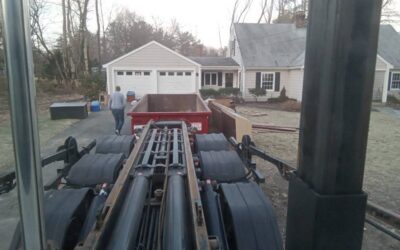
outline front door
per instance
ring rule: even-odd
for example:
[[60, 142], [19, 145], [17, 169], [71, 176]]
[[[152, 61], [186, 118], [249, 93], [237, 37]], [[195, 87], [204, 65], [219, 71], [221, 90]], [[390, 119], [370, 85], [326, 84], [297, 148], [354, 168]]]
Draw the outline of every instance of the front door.
[[225, 76], [225, 87], [233, 87], [233, 73], [226, 73]]

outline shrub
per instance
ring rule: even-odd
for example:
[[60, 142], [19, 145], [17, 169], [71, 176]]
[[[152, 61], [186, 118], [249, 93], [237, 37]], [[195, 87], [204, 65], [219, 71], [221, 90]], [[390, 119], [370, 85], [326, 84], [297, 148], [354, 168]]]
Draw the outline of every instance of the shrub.
[[200, 89], [200, 93], [202, 97], [204, 100], [210, 98], [216, 98], [220, 96], [220, 92], [216, 91], [218, 90], [212, 89]]
[[396, 105], [400, 105], [400, 100], [396, 95], [392, 94], [388, 94], [387, 97], [387, 103], [389, 104]]
[[217, 91], [221, 94], [219, 95], [226, 96], [232, 96], [237, 97], [240, 93], [240, 89], [238, 88], [226, 87], [228, 88], [221, 88]]
[[93, 74], [82, 78], [81, 81], [80, 92], [90, 101], [99, 99], [98, 98], [100, 93], [106, 90], [106, 82], [103, 74], [99, 73], [101, 74]]
[[258, 97], [261, 96], [267, 95], [266, 94], [266, 90], [263, 88], [250, 88], [249, 91], [250, 94], [254, 97], [256, 102], [258, 101]]
[[280, 96], [275, 98], [269, 98], [267, 102], [270, 103], [275, 103], [284, 102], [288, 100], [289, 100], [289, 99], [286, 94], [286, 90], [285, 87], [283, 87], [280, 93]]

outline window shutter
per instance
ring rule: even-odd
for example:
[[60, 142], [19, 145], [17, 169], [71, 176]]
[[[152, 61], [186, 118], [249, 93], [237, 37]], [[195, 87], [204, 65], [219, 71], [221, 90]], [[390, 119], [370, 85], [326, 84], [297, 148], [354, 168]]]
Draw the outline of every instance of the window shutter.
[[388, 83], [388, 90], [389, 92], [391, 88], [391, 84], [392, 72], [389, 72]]
[[201, 86], [204, 86], [204, 80], [205, 76], [204, 78], [204, 72], [202, 72], [201, 75]]
[[222, 86], [222, 72], [218, 72], [218, 86]]
[[280, 72], [276, 72], [275, 75], [275, 91], [278, 92], [280, 91]]
[[256, 86], [255, 84], [256, 88], [256, 89], [260, 89], [261, 87], [261, 72], [256, 72]]

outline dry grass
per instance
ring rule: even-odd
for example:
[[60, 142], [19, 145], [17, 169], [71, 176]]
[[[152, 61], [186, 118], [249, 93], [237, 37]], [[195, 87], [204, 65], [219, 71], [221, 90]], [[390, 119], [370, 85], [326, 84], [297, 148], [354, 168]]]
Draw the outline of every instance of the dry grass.
[[[400, 193], [400, 169], [399, 164], [400, 160], [400, 156], [398, 148], [400, 141], [400, 118], [388, 113], [372, 112], [371, 116], [366, 161], [364, 180], [364, 189], [369, 195], [368, 199], [398, 213], [399, 213], [400, 201], [398, 197]], [[285, 238], [286, 219], [288, 194], [288, 182], [281, 178], [275, 166], [255, 157], [256, 163], [258, 168], [266, 177], [266, 182], [261, 185], [262, 189], [271, 200], [274, 207], [278, 220], [279, 227], [284, 238]], [[299, 137], [298, 133], [253, 133], [253, 140], [258, 147], [296, 166], [297, 164], [298, 141]], [[255, 122], [286, 126], [299, 127], [300, 113], [296, 112], [288, 112], [257, 107], [252, 104], [237, 107], [238, 112], [242, 115]], [[389, 249], [400, 249], [400, 243], [388, 236], [367, 225], [366, 225], [362, 250]], [[251, 114], [264, 114], [260, 116], [255, 116]]]
[[[37, 96], [37, 103], [38, 121], [40, 140], [41, 144], [43, 145], [52, 137], [75, 122], [75, 120], [60, 120], [54, 121], [50, 120], [50, 117], [48, 109], [51, 104], [56, 101], [61, 101], [76, 100], [82, 98], [81, 96], [76, 94], [66, 95], [47, 94], [40, 91]], [[10, 123], [9, 106], [7, 91], [3, 82], [0, 78], [0, 142], [1, 140], [0, 149], [0, 174], [11, 169], [14, 164], [14, 160], [11, 125]]]

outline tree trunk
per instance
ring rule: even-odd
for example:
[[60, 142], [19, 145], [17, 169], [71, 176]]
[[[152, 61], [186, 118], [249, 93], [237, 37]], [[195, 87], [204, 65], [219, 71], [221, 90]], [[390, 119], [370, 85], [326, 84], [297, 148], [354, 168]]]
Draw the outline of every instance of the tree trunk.
[[87, 38], [87, 13], [89, 0], [83, 0], [83, 4], [81, 0], [78, 0], [77, 3], [78, 3], [79, 21], [79, 63], [78, 68], [82, 68], [82, 72], [85, 76], [89, 75], [89, 61]]
[[71, 74], [69, 64], [68, 42], [67, 33], [67, 21], [66, 8], [66, 4], [65, 0], [62, 0], [62, 6], [63, 24], [62, 43], [62, 54], [63, 66], [66, 77], [68, 80], [71, 76]]
[[102, 66], [101, 55], [101, 51], [100, 34], [100, 22], [99, 15], [98, 0], [96, 0], [95, 5], [97, 24], [97, 45], [98, 63], [98, 71], [100, 74]]
[[68, 53], [69, 57], [68, 57], [70, 69], [71, 79], [76, 79], [77, 75], [76, 74], [76, 64], [74, 60], [74, 52], [72, 49], [72, 44], [70, 44], [74, 41], [73, 32], [71, 26], [72, 21], [71, 12], [71, 4], [70, 0], [66, 0], [67, 2], [67, 14], [66, 12], [67, 17], [66, 22], [67, 36], [69, 41], [68, 48]]

